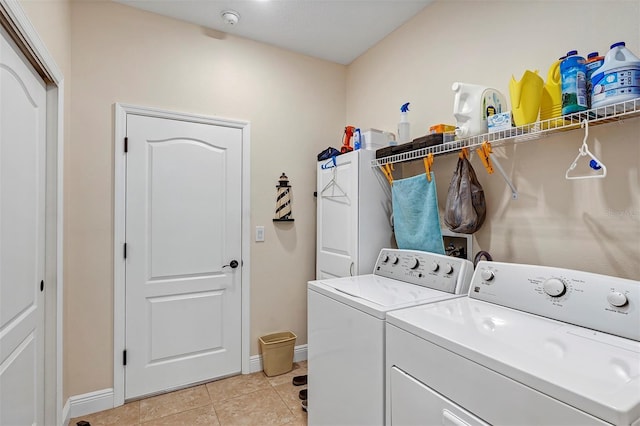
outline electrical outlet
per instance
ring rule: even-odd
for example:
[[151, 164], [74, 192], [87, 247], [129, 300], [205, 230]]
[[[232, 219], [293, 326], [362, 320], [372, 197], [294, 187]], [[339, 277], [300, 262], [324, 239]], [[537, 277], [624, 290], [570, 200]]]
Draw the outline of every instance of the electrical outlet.
[[265, 231], [264, 226], [256, 226], [255, 241], [258, 242], [263, 242], [265, 237], [264, 232]]

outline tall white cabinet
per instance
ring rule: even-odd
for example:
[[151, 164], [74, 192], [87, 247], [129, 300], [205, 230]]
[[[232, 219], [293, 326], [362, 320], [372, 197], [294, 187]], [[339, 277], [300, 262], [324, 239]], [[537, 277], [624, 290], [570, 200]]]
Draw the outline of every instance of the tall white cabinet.
[[317, 228], [316, 279], [331, 278], [372, 273], [380, 248], [392, 246], [392, 232], [389, 219], [391, 212], [391, 194], [388, 182], [379, 171], [371, 167], [371, 162], [375, 157], [375, 151], [367, 150], [358, 150], [334, 157], [336, 161], [330, 160], [319, 161], [317, 165]]

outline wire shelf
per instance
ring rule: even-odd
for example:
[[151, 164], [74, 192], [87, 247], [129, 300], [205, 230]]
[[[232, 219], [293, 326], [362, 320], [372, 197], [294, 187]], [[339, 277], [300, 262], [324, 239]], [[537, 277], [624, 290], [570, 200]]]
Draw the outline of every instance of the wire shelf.
[[372, 160], [371, 167], [377, 167], [387, 164], [421, 159], [431, 153], [435, 155], [442, 155], [459, 151], [463, 148], [475, 148], [481, 146], [484, 141], [491, 142], [492, 148], [509, 143], [520, 142], [539, 139], [548, 135], [564, 131], [580, 128], [581, 122], [587, 120], [590, 126], [613, 122], [640, 116], [640, 98], [606, 106], [570, 114], [522, 126], [513, 127], [508, 130], [484, 134], [396, 154]]

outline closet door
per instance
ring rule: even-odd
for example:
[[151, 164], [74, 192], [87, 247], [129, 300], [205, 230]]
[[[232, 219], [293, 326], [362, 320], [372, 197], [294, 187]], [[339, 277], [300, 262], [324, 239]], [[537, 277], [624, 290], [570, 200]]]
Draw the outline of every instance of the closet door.
[[359, 151], [355, 151], [335, 157], [335, 163], [331, 160], [320, 161], [317, 166], [317, 246], [316, 279], [321, 279], [356, 275], [358, 270], [358, 235], [359, 229], [358, 208], [359, 167], [363, 166], [359, 163]]
[[44, 424], [44, 285], [45, 179], [46, 90], [44, 84], [0, 25], [0, 425]]

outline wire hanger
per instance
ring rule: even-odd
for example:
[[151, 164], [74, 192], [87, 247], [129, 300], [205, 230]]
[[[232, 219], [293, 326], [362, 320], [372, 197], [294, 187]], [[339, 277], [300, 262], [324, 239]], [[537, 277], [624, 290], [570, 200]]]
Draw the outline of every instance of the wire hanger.
[[[346, 197], [347, 195], [346, 191], [343, 190], [337, 182], [337, 166], [335, 156], [333, 156], [327, 163], [321, 165], [321, 169], [327, 170], [328, 169], [332, 169], [332, 176], [330, 180], [323, 188], [320, 193], [320, 197], [327, 198]], [[330, 194], [325, 195], [325, 192], [330, 191], [328, 190], [332, 190]]]
[[324, 170], [331, 168], [336, 167], [336, 155], [332, 156], [330, 160], [325, 163], [321, 165], [321, 169], [326, 169]]
[[[607, 175], [607, 170], [605, 165], [593, 154], [589, 151], [587, 143], [588, 135], [588, 120], [582, 120], [581, 127], [585, 128], [585, 133], [582, 145], [579, 150], [578, 155], [566, 171], [565, 178], [569, 180], [576, 179], [603, 178]], [[570, 172], [575, 169], [580, 158], [586, 156], [590, 157], [589, 164], [590, 168], [594, 170], [601, 170], [601, 174], [594, 174], [570, 176]]]

